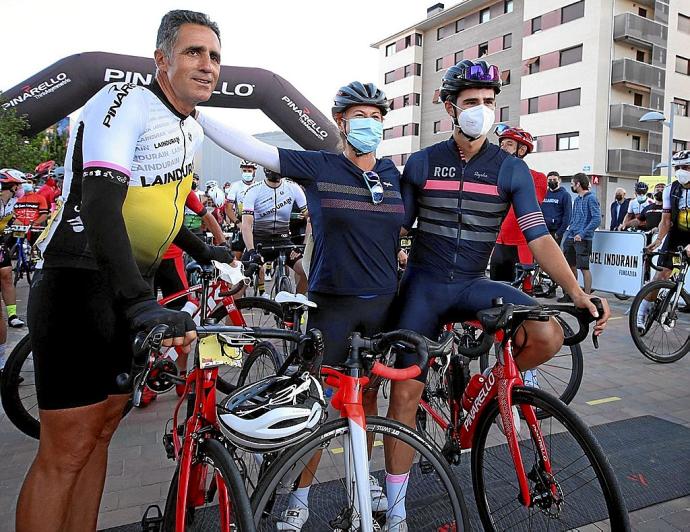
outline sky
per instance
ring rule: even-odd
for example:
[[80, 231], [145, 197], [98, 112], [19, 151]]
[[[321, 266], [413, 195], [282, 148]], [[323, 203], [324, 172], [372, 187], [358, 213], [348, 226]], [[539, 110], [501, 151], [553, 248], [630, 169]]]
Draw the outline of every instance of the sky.
[[[2, 0], [2, 52], [0, 56], [0, 90], [7, 90], [64, 57], [80, 52], [95, 51], [153, 57], [157, 29], [163, 14], [171, 9], [189, 9], [205, 12], [218, 23], [221, 31], [223, 65], [261, 67], [284, 77], [328, 117], [333, 96], [339, 87], [354, 80], [379, 82], [378, 52], [369, 45], [426, 18], [426, 9], [435, 1], [409, 0], [291, 0], [218, 1], [200, 0], [187, 2], [159, 0], [116, 0], [111, 2], [71, 0], [34, 1]], [[251, 134], [278, 129], [260, 110], [214, 110], [219, 117], [243, 122], [244, 130]]]

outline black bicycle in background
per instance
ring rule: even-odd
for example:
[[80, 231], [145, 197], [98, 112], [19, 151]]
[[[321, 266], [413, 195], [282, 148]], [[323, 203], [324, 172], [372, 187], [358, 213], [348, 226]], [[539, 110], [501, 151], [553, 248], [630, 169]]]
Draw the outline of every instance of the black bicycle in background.
[[[662, 269], [653, 263], [652, 257], [670, 254], [674, 255], [675, 266], [671, 278], [667, 280], [652, 281], [644, 286], [635, 296], [629, 314], [629, 326], [632, 338], [636, 346], [644, 356], [657, 363], [669, 363], [677, 361], [690, 352], [690, 295], [684, 286], [690, 270], [690, 258], [680, 246], [676, 251], [659, 252], [648, 254], [648, 265], [657, 271]], [[642, 301], [647, 299], [652, 299], [651, 304], [648, 308], [643, 323], [638, 324], [638, 315]]]

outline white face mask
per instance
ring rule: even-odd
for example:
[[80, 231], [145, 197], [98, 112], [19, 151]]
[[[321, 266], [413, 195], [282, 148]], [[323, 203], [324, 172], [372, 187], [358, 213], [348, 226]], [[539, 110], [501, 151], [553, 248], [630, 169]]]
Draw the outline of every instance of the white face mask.
[[495, 121], [495, 112], [491, 109], [481, 104], [461, 111], [458, 119], [460, 128], [465, 135], [473, 139], [475, 139], [488, 134], [492, 127]]
[[688, 184], [690, 181], [690, 171], [681, 169], [677, 169], [679, 170], [676, 170], [675, 175], [679, 182], [683, 185]]
[[250, 182], [254, 179], [254, 174], [250, 172], [242, 172], [242, 179], [245, 183], [249, 183]]

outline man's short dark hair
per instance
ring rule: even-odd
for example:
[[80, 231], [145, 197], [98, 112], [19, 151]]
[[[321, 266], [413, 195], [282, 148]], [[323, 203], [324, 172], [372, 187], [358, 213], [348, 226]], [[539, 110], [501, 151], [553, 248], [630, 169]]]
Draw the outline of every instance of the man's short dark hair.
[[582, 189], [587, 190], [589, 190], [590, 186], [590, 182], [589, 178], [586, 174], [582, 173], [576, 173], [572, 178], [572, 182], [574, 186], [575, 183], [579, 183]]
[[158, 30], [156, 42], [156, 48], [161, 50], [164, 54], [166, 58], [171, 59], [172, 51], [177, 40], [180, 26], [184, 24], [196, 24], [210, 28], [216, 35], [220, 43], [220, 33], [218, 25], [209, 18], [209, 16], [203, 13], [186, 10], [172, 10], [165, 14], [162, 19]]
[[547, 178], [553, 176], [559, 177], [560, 179], [560, 174], [556, 171], [551, 171], [547, 174]]

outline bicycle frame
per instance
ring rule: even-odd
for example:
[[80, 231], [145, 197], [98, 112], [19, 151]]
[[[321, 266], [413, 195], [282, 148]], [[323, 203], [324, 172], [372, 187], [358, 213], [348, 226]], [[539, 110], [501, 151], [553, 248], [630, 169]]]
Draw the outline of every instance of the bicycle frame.
[[[453, 396], [451, 410], [451, 423], [446, 422], [425, 400], [420, 402], [422, 407], [444, 431], [450, 430], [454, 440], [460, 443], [460, 449], [472, 449], [476, 428], [486, 408], [497, 397], [503, 428], [515, 469], [520, 489], [520, 502], [527, 507], [532, 503], [527, 476], [522, 459], [517, 436], [514, 429], [514, 420], [512, 408], [512, 390], [515, 385], [520, 386], [524, 384], [519, 370], [513, 358], [511, 338], [506, 336], [500, 330], [496, 334], [496, 340], [501, 342], [502, 352], [495, 365], [487, 376], [486, 381], [474, 401], [467, 415], [463, 418], [459, 395]], [[536, 442], [546, 474], [551, 474], [551, 464], [533, 406], [521, 405], [521, 411]], [[471, 321], [467, 324], [480, 328], [479, 322]], [[552, 486], [553, 492], [556, 496], [556, 487]]]

